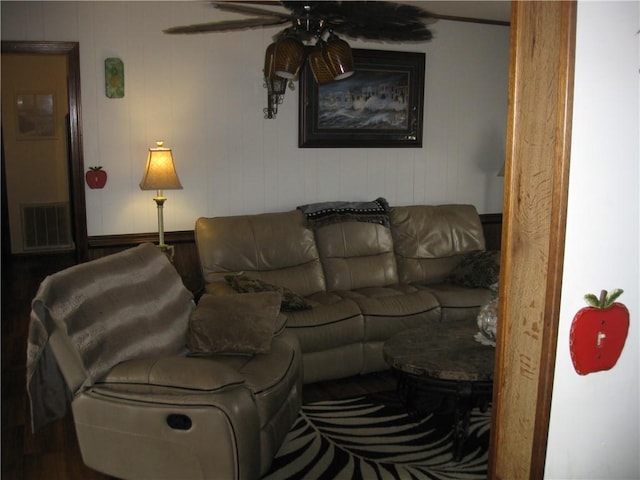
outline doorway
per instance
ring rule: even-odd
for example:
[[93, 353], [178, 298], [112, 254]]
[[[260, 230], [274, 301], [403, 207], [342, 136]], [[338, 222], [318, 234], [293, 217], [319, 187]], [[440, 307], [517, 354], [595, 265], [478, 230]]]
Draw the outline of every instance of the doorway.
[[84, 170], [81, 139], [80, 112], [79, 46], [77, 42], [20, 42], [2, 41], [2, 48], [2, 180], [3, 198], [2, 209], [3, 257], [10, 255], [73, 251], [78, 262], [86, 261], [87, 251], [86, 210], [84, 192]]

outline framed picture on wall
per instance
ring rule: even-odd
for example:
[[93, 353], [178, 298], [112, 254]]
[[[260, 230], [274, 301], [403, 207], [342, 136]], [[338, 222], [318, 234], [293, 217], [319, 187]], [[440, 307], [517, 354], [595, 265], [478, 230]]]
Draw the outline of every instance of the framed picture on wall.
[[299, 129], [299, 147], [305, 148], [336, 147], [422, 147], [423, 113], [425, 66], [425, 57], [424, 53], [353, 49], [355, 73], [346, 79], [318, 85], [307, 62], [300, 75]]
[[51, 139], [56, 137], [55, 112], [55, 97], [53, 93], [20, 93], [16, 95], [15, 108], [16, 110], [17, 134], [18, 139], [26, 139], [30, 140], [45, 139]]

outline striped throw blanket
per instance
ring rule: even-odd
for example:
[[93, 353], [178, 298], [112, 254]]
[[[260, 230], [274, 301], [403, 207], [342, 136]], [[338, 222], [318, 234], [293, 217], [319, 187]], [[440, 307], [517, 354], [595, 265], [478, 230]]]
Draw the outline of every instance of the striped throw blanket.
[[318, 228], [322, 226], [337, 223], [354, 221], [380, 224], [388, 228], [390, 227], [389, 219], [390, 209], [386, 199], [380, 197], [373, 201], [367, 202], [347, 202], [341, 201], [316, 203], [299, 206], [296, 208], [305, 214], [309, 226], [313, 228]]
[[[66, 414], [68, 401], [102, 377], [116, 364], [131, 359], [153, 356], [175, 355], [185, 351], [188, 320], [194, 304], [192, 294], [184, 286], [180, 277], [173, 266], [156, 246], [149, 243], [90, 262], [74, 266], [50, 276], [43, 281], [32, 303], [27, 350], [27, 387], [31, 408], [33, 430]], [[51, 346], [54, 341], [56, 354], [64, 358], [55, 358]]]

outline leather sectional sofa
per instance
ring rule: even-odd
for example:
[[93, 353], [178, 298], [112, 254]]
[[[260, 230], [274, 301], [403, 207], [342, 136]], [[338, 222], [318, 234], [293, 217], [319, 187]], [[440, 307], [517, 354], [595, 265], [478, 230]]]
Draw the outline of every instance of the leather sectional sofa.
[[[256, 479], [265, 474], [298, 413], [302, 398], [302, 384], [387, 369], [382, 357], [383, 343], [397, 332], [438, 319], [445, 321], [474, 321], [479, 308], [491, 298], [491, 290], [461, 285], [454, 273], [469, 258], [485, 249], [482, 226], [475, 208], [468, 205], [394, 207], [370, 219], [350, 216], [326, 223], [313, 222], [301, 211], [199, 219], [196, 224], [196, 238], [206, 289], [197, 304], [166, 256], [154, 245], [146, 244], [56, 273], [44, 280], [33, 302], [27, 351], [27, 383], [34, 429], [65, 415], [70, 403], [83, 461], [92, 468], [118, 478], [189, 479]], [[242, 293], [256, 286], [277, 292]]]
[[308, 383], [389, 369], [382, 356], [383, 343], [397, 332], [423, 325], [434, 318], [444, 321], [474, 321], [479, 309], [491, 299], [492, 293], [488, 288], [471, 288], [462, 282], [451, 282], [452, 274], [465, 258], [486, 248], [479, 214], [473, 205], [440, 205], [435, 206], [399, 206], [388, 209], [388, 222], [354, 220], [351, 216], [315, 225], [300, 209], [285, 212], [197, 219], [195, 231], [197, 247], [207, 294], [226, 295], [239, 293], [233, 284], [233, 276], [248, 277], [302, 296], [311, 308], [285, 312], [287, 319], [286, 329], [296, 334], [302, 349], [304, 382]]

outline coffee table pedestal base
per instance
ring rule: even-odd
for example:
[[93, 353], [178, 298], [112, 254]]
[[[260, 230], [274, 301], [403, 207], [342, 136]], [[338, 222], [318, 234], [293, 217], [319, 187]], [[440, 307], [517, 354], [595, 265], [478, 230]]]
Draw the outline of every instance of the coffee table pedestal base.
[[454, 460], [458, 462], [462, 458], [464, 445], [468, 437], [471, 409], [478, 408], [484, 412], [488, 409], [492, 398], [492, 382], [443, 380], [413, 376], [404, 372], [394, 370], [398, 380], [398, 393], [412, 416], [421, 417], [429, 413], [440, 414], [453, 414], [453, 452]]

